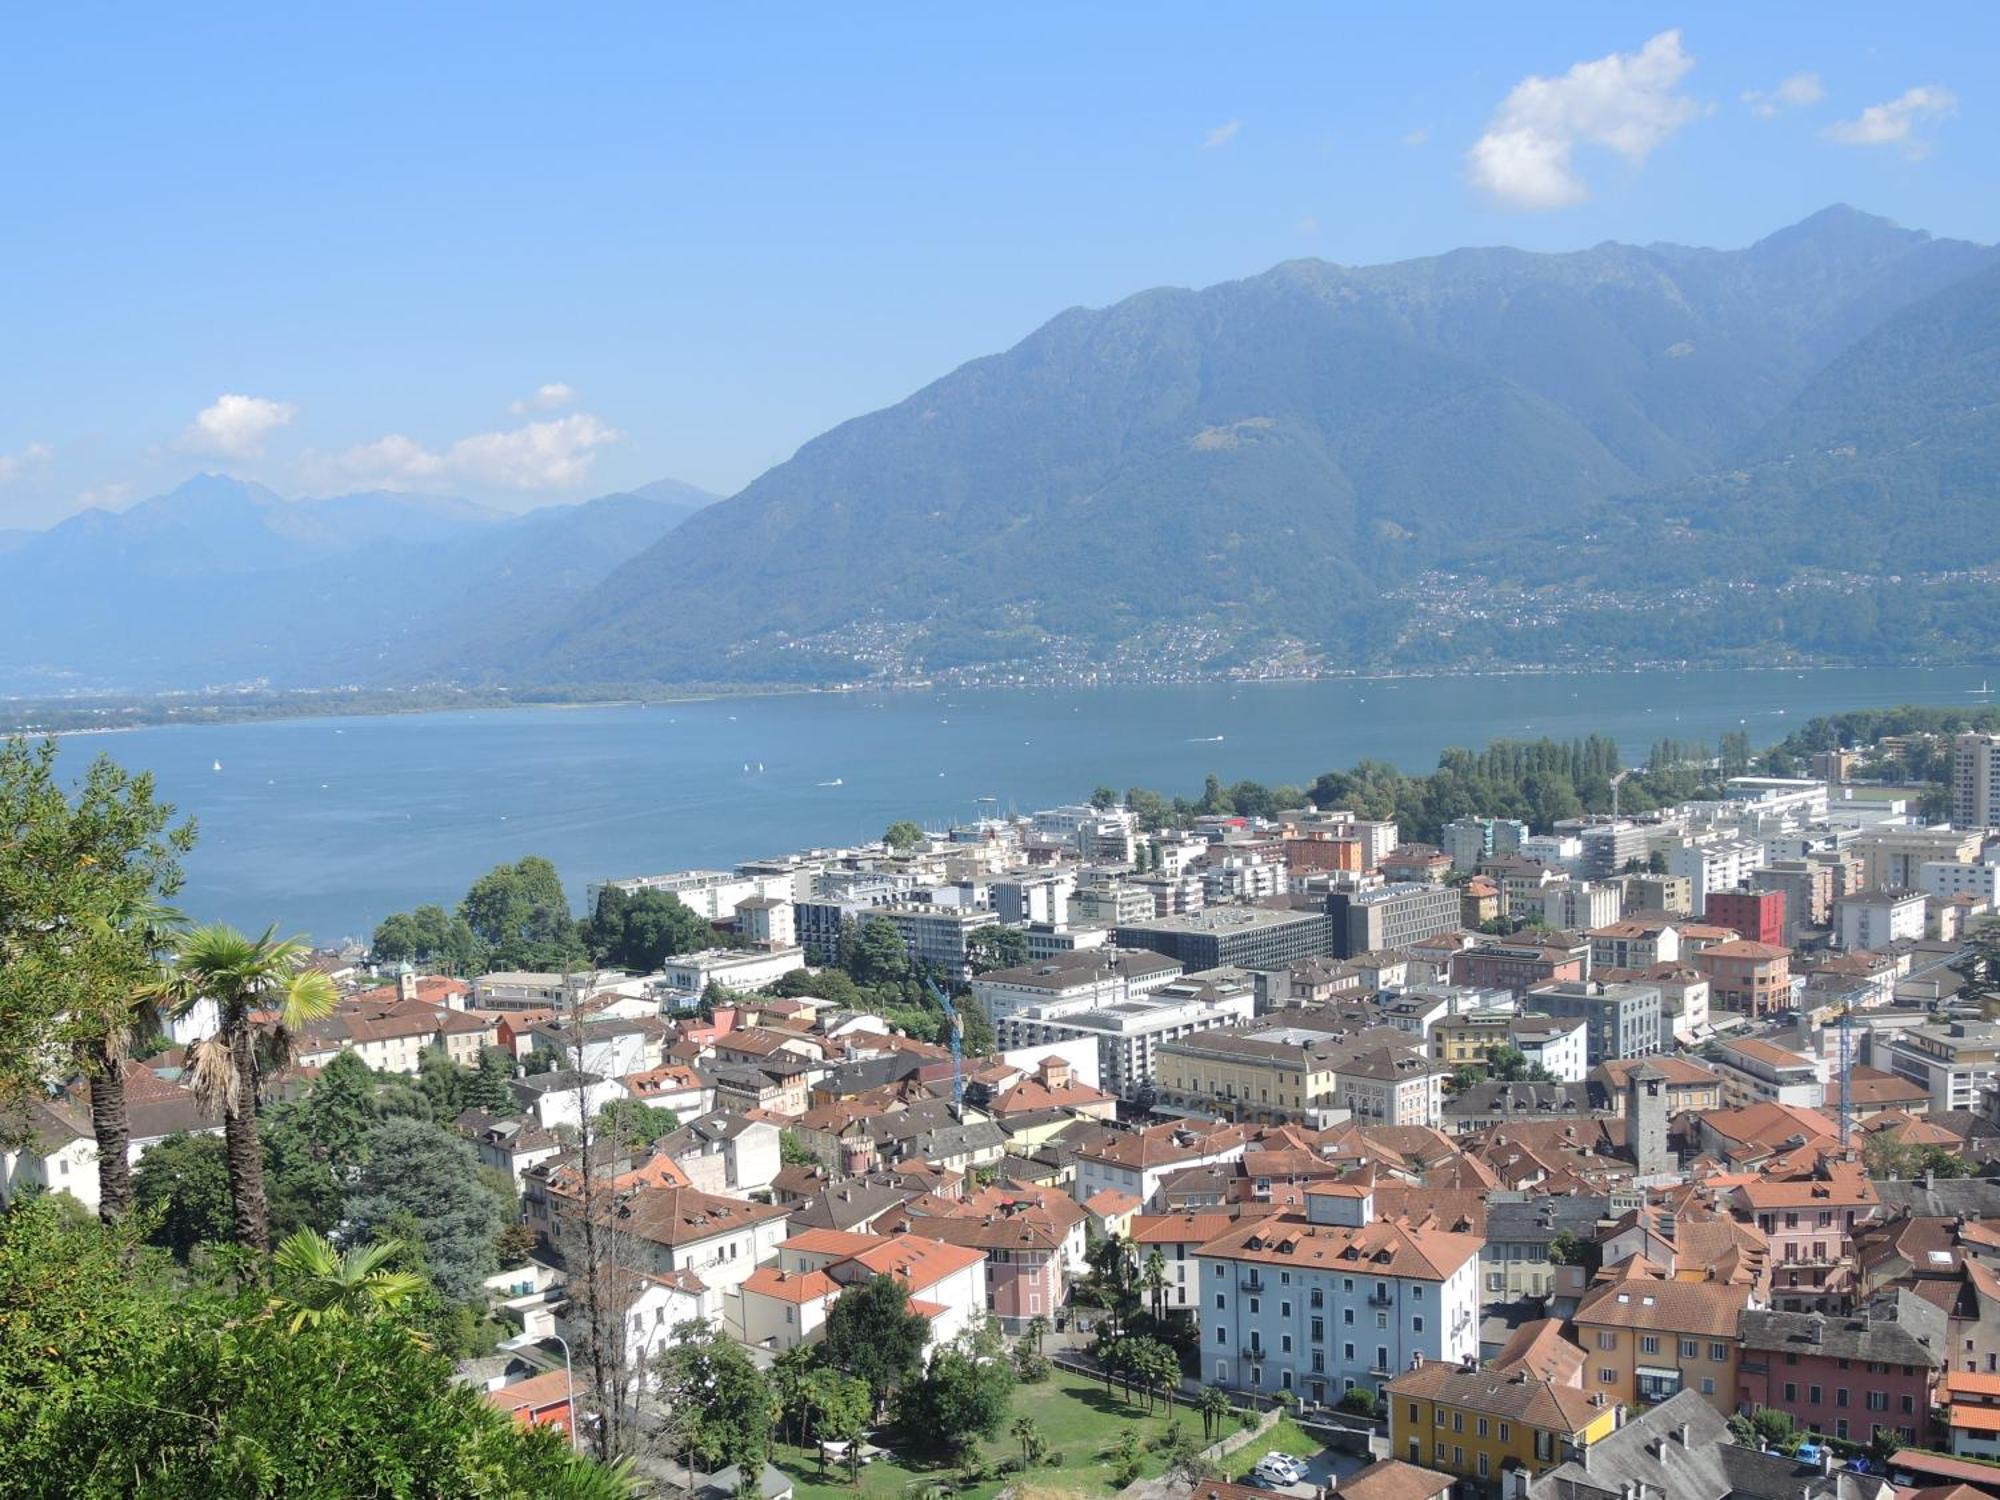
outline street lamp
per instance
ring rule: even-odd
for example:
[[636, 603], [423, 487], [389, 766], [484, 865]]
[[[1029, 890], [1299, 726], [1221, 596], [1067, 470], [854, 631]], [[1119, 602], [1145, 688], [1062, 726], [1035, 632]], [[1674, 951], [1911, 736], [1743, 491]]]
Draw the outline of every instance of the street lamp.
[[573, 1364], [570, 1347], [561, 1334], [551, 1333], [542, 1337], [524, 1333], [500, 1342], [496, 1347], [512, 1352], [521, 1351], [540, 1343], [544, 1337], [553, 1339], [561, 1346], [564, 1356], [567, 1393], [569, 1444], [573, 1453], [577, 1452], [577, 1432], [579, 1417], [574, 1397]]

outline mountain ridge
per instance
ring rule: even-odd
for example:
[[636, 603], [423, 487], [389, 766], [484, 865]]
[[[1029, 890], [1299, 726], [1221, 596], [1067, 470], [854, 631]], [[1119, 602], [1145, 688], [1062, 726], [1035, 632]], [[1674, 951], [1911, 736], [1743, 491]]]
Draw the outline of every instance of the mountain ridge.
[[1838, 206], [1736, 251], [1614, 245], [1550, 255], [1497, 247], [1358, 269], [1303, 259], [1203, 289], [1151, 288], [1100, 309], [1065, 309], [1006, 350], [969, 361], [889, 407], [842, 422], [621, 569], [541, 640], [511, 643], [510, 675], [545, 680], [660, 680], [674, 674], [823, 680], [870, 673], [881, 661], [851, 645], [861, 632], [907, 636], [905, 659], [1033, 657], [1064, 638], [1098, 651], [1151, 629], [1218, 621], [1240, 639], [1287, 635], [1325, 646], [1352, 627], [1352, 605], [1385, 578], [1408, 576], [1472, 541], [1571, 521], [1603, 502], [1690, 481], [1725, 462], [1843, 349], [1894, 312], [1995, 263], [1994, 248], [1938, 238]]

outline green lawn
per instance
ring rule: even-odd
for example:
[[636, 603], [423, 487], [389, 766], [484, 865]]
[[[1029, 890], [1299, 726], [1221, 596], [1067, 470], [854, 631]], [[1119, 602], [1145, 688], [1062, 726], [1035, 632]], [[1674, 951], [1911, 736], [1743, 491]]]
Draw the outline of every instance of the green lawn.
[[1220, 1464], [1229, 1478], [1236, 1479], [1248, 1473], [1267, 1452], [1277, 1451], [1302, 1459], [1312, 1458], [1321, 1451], [1324, 1444], [1312, 1437], [1288, 1418], [1281, 1418], [1267, 1431], [1223, 1459]]
[[[1024, 1479], [1039, 1487], [1102, 1497], [1113, 1492], [1110, 1451], [1123, 1427], [1133, 1427], [1143, 1445], [1164, 1432], [1169, 1422], [1163, 1401], [1147, 1417], [1143, 1403], [1128, 1406], [1119, 1390], [1107, 1397], [1102, 1383], [1056, 1369], [1046, 1382], [1016, 1387], [1013, 1416], [1032, 1415], [1050, 1449], [1065, 1456], [1061, 1467], [1039, 1466], [1027, 1476], [998, 1475], [958, 1493], [970, 1500], [987, 1500], [1008, 1482]], [[824, 1482], [819, 1481], [816, 1451], [779, 1443], [772, 1460], [794, 1477], [798, 1500], [907, 1500], [933, 1484], [950, 1489], [954, 1470], [916, 1467], [899, 1458], [878, 1460], [862, 1469], [857, 1487], [850, 1488], [843, 1470], [830, 1469]], [[1020, 1453], [1004, 1426], [1000, 1437], [983, 1446], [989, 1462]], [[1202, 1434], [1200, 1413], [1177, 1402], [1173, 1413], [1197, 1442]], [[1165, 1466], [1161, 1454], [1142, 1450], [1142, 1473], [1155, 1477]], [[1275, 1442], [1258, 1447], [1253, 1460]], [[883, 1444], [897, 1452], [893, 1439]]]

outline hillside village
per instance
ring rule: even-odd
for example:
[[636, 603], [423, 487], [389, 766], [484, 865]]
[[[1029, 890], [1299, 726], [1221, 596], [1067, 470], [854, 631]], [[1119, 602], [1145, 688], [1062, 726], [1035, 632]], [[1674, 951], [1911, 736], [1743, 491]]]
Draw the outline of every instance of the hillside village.
[[[1926, 823], [1899, 797], [1854, 797], [1850, 751], [1826, 751], [1805, 777], [1728, 777], [1717, 796], [1625, 816], [1453, 819], [1437, 844], [1409, 842], [1394, 822], [1311, 805], [1151, 829], [1114, 798], [880, 841], [613, 883], [673, 897], [713, 938], [649, 971], [431, 973], [350, 953], [314, 957], [341, 999], [297, 1036], [268, 1093], [296, 1099], [358, 1062], [377, 1085], [465, 1079], [450, 1124], [481, 1168], [513, 1188], [512, 1260], [482, 1282], [492, 1337], [460, 1359], [459, 1376], [520, 1421], [576, 1432], [610, 1420], [672, 1422], [652, 1374], [692, 1323], [717, 1332], [765, 1373], [824, 1338], [841, 1305], [887, 1278], [926, 1325], [925, 1350], [981, 1346], [1132, 1390], [1138, 1342], [1172, 1350], [1173, 1376], [1138, 1362], [1136, 1380], [1275, 1414], [1328, 1455], [1320, 1468], [1190, 1481], [1201, 1495], [1757, 1497], [1999, 1493], [2000, 1367], [2000, 928], [2000, 736], [1964, 733], [1950, 744], [1952, 818]], [[6, 1196], [42, 1189], [98, 1206], [88, 1089], [36, 1105], [29, 1141], [0, 1160]], [[223, 1129], [190, 1089], [184, 1044], [124, 1065], [133, 1157]], [[943, 1016], [934, 1032], [844, 1002], [866, 953], [928, 988]], [[682, 1473], [683, 1489], [782, 1496], [803, 1483], [802, 1444], [758, 1476]], [[852, 1430], [836, 1456], [874, 1444]]]

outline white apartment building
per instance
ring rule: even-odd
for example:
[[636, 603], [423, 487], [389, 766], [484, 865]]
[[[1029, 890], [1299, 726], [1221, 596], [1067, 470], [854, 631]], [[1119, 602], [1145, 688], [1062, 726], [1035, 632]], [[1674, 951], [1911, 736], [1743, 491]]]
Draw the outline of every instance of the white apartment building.
[[1817, 1110], [1826, 1102], [1822, 1062], [1757, 1037], [1724, 1041], [1706, 1062], [1721, 1080], [1721, 1100], [1726, 1108], [1768, 1102]]
[[1107, 1189], [1133, 1195], [1143, 1207], [1152, 1205], [1164, 1179], [1190, 1168], [1239, 1160], [1245, 1149], [1243, 1130], [1220, 1123], [1188, 1121], [1107, 1133], [1077, 1150], [1072, 1197], [1081, 1205]]
[[1848, 950], [1878, 950], [1901, 939], [1920, 940], [1925, 934], [1926, 897], [1921, 890], [1872, 888], [1834, 899], [1834, 942]]
[[893, 1277], [910, 1294], [910, 1306], [930, 1320], [928, 1350], [944, 1345], [984, 1320], [987, 1308], [986, 1256], [980, 1249], [941, 1243], [908, 1233], [883, 1236], [817, 1229], [796, 1234], [779, 1245], [777, 1263], [758, 1267], [740, 1288], [744, 1343], [777, 1353], [822, 1338], [829, 1308], [847, 1288], [881, 1273]]
[[996, 1023], [1031, 1007], [1043, 1007], [1045, 1016], [1056, 1017], [1144, 998], [1183, 973], [1180, 961], [1144, 949], [1088, 948], [973, 977], [970, 989], [990, 1020]]
[[1568, 880], [1545, 885], [1539, 892], [1542, 920], [1546, 925], [1563, 930], [1589, 930], [1617, 921], [1621, 915], [1624, 895], [1622, 887], [1614, 883]]
[[1508, 1026], [1510, 1042], [1530, 1065], [1540, 1065], [1560, 1082], [1582, 1082], [1589, 1069], [1587, 1050], [1588, 1024], [1582, 1017], [1559, 1018], [1536, 1014], [1523, 1014], [1515, 1017]]
[[1583, 852], [1582, 839], [1572, 834], [1552, 833], [1524, 837], [1517, 842], [1516, 851], [1524, 858], [1536, 860], [1552, 867], [1573, 871], [1579, 867]]
[[1668, 873], [1689, 880], [1692, 910], [1705, 911], [1708, 896], [1716, 892], [1736, 890], [1746, 885], [1752, 872], [1764, 863], [1763, 845], [1753, 840], [1717, 839], [1704, 842], [1685, 842], [1667, 852]]
[[2000, 863], [1964, 863], [1945, 861], [1926, 861], [1920, 866], [1918, 887], [1924, 894], [1942, 899], [1969, 896], [1990, 906], [2000, 904]]
[[1377, 1393], [1418, 1356], [1457, 1363], [1478, 1358], [1479, 1237], [1374, 1219], [1372, 1191], [1338, 1182], [1307, 1187], [1307, 1214], [1246, 1222], [1201, 1247], [1196, 1256], [1202, 1380], [1204, 1384], [1275, 1394], [1289, 1389], [1311, 1403], [1337, 1402], [1346, 1390], [1361, 1387]]
[[1157, 1047], [1204, 1030], [1250, 1020], [1254, 1010], [1254, 989], [1240, 993], [1182, 1000], [1136, 999], [1102, 1007], [1027, 1006], [994, 1023], [999, 1047], [1010, 1050], [1087, 1037], [1098, 1042], [1100, 1089], [1129, 1100], [1154, 1082]]
[[1356, 1123], [1436, 1127], [1442, 1117], [1443, 1085], [1451, 1069], [1410, 1048], [1384, 1047], [1368, 1049], [1336, 1060], [1330, 1067], [1335, 1079], [1335, 1106], [1347, 1108]]
[[1979, 829], [1906, 826], [1871, 827], [1858, 835], [1847, 845], [1847, 851], [1861, 858], [1863, 888], [1894, 889], [1921, 888], [1921, 869], [1925, 862], [1971, 863], [1979, 859], [1984, 836]]
[[[611, 881], [603, 885], [633, 894], [643, 891], [660, 891], [672, 895], [706, 921], [715, 922], [728, 920], [741, 902], [755, 898], [789, 901], [795, 897], [796, 876], [792, 872], [747, 874], [714, 870], [692, 870]], [[587, 902], [594, 909], [602, 886], [591, 886], [587, 891]]]
[[698, 997], [712, 983], [740, 994], [758, 990], [806, 964], [804, 948], [795, 946], [773, 950], [745, 950], [713, 949], [670, 957], [661, 968], [663, 985], [680, 997]]
[[1981, 1109], [1984, 1092], [1993, 1084], [2000, 1065], [2000, 1026], [1982, 1022], [1953, 1021], [1938, 1025], [1909, 1026], [1885, 1043], [1878, 1035], [1870, 1045], [1886, 1053], [1890, 1070], [1929, 1091], [1933, 1111]]

